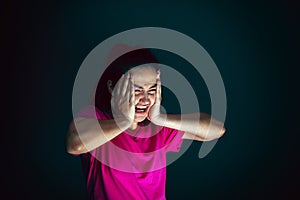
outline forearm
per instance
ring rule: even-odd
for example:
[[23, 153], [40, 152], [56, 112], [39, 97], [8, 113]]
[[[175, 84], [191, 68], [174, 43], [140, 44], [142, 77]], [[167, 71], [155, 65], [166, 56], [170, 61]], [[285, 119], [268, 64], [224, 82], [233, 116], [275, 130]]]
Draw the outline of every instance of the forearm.
[[120, 122], [117, 124], [115, 120], [100, 120], [88, 118], [78, 118], [73, 121], [70, 126], [66, 139], [66, 143], [67, 151], [72, 154], [79, 154], [88, 152], [100, 146], [109, 141], [121, 133], [129, 127], [128, 123], [124, 122]]
[[208, 114], [204, 113], [196, 113], [192, 114], [182, 114], [184, 115], [176, 114], [172, 114], [162, 115], [159, 121], [159, 125], [183, 131], [187, 133], [190, 133], [195, 135], [203, 139], [203, 141], [216, 139], [220, 137], [224, 134], [225, 130], [223, 122], [217, 120]]

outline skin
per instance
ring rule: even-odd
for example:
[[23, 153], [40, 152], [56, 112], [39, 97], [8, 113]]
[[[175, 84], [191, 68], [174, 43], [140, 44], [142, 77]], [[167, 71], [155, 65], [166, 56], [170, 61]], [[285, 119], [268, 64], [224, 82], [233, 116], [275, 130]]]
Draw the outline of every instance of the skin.
[[156, 98], [157, 83], [159, 76], [160, 72], [151, 67], [137, 67], [129, 71], [130, 75], [133, 77], [134, 81], [134, 103], [135, 109], [141, 107], [146, 109], [147, 110], [143, 113], [135, 112], [134, 119], [134, 120], [130, 128], [134, 130], [137, 126], [138, 122], [140, 122], [144, 121], [147, 117], [149, 118], [148, 114], [152, 111], [151, 107], [152, 108], [155, 102]]
[[[108, 88], [111, 92], [112, 96], [111, 103], [114, 120], [101, 120], [86, 118], [75, 118], [70, 124], [69, 130], [66, 136], [66, 143], [67, 151], [72, 154], [79, 154], [88, 152], [100, 146], [109, 141], [127, 129], [136, 129], [139, 122], [143, 121], [147, 118], [154, 124], [184, 131], [183, 139], [191, 139], [201, 141], [208, 141], [216, 139], [220, 137], [226, 132], [222, 122], [215, 119], [208, 114], [204, 113], [184, 114], [164, 114], [160, 113], [161, 95], [161, 90], [160, 71], [150, 66], [139, 66], [132, 69], [127, 73], [122, 76], [114, 88], [109, 85]], [[137, 112], [138, 108], [144, 108], [145, 112]], [[80, 131], [80, 138], [78, 134]], [[101, 129], [99, 128], [100, 123]]]

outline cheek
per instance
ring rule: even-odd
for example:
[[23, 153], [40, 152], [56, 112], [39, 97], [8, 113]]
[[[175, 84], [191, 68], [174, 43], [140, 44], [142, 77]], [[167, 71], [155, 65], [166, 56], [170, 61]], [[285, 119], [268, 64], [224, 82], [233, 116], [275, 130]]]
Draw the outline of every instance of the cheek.
[[140, 99], [138, 95], [135, 95], [135, 105], [137, 105], [138, 104]]
[[152, 95], [148, 97], [150, 101], [150, 105], [152, 106], [154, 104], [155, 100], [155, 95]]
[[[155, 95], [148, 95], [148, 97], [147, 97], [150, 102], [151, 107], [153, 105], [155, 101], [155, 96], [157, 95], [153, 94]], [[142, 95], [135, 95], [135, 105], [137, 105], [140, 101], [143, 97], [144, 99], [144, 96]]]

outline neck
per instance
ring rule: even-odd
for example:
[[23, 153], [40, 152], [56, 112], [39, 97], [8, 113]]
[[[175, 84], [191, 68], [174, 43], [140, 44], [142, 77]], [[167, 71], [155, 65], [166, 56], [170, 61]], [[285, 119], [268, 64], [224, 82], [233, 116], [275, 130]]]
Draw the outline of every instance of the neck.
[[138, 124], [137, 122], [133, 122], [131, 126], [128, 128], [131, 130], [135, 130], [137, 128]]

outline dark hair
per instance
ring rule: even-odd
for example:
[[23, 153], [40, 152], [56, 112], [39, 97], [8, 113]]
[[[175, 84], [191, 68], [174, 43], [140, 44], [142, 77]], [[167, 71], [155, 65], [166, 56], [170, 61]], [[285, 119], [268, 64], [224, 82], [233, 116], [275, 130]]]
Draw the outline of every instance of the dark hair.
[[97, 86], [95, 94], [95, 106], [99, 109], [107, 113], [111, 113], [111, 105], [110, 101], [111, 99], [111, 95], [109, 91], [107, 86], [107, 82], [111, 79], [113, 86], [115, 85], [122, 75], [132, 68], [137, 66], [140, 65], [148, 63], [158, 63], [157, 59], [154, 56], [150, 51], [151, 50], [147, 49], [143, 48], [144, 49], [139, 49], [131, 51], [119, 57], [110, 64], [106, 69], [102, 75], [97, 85]]

